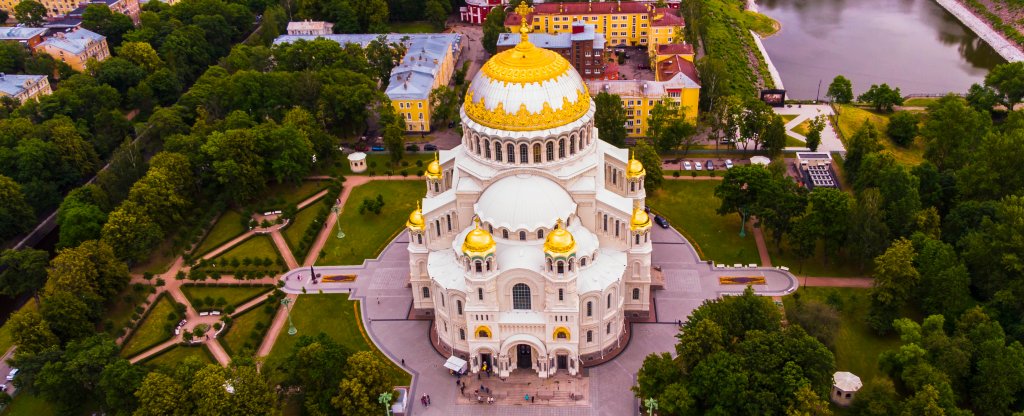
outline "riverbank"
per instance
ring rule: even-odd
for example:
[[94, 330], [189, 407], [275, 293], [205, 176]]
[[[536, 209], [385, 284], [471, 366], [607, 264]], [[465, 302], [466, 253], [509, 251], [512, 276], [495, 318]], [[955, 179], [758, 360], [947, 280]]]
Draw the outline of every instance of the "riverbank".
[[771, 59], [764, 46], [759, 35], [752, 30], [750, 33], [754, 40], [754, 42], [758, 49], [761, 55], [776, 89], [785, 89], [780, 75], [777, 69], [772, 62]]
[[1024, 61], [1024, 52], [1015, 44], [1007, 40], [1003, 35], [957, 0], [934, 0], [941, 6], [954, 16], [992, 47], [1001, 56], [1009, 62], [1013, 62]]

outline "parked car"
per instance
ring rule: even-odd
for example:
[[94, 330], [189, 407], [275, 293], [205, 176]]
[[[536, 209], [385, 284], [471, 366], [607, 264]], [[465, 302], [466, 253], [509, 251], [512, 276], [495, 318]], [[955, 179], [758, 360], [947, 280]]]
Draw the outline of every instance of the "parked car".
[[386, 150], [384, 149], [386, 148], [382, 145], [373, 145], [371, 148], [371, 150], [377, 152]]
[[692, 170], [692, 163], [689, 161], [683, 161], [682, 163], [684, 170], [688, 171]]
[[703, 170], [703, 167], [701, 162], [697, 161], [694, 164], [694, 169], [697, 171], [699, 171]]
[[714, 164], [711, 160], [707, 160], [705, 164], [705, 168], [710, 171], [715, 169], [715, 165]]
[[426, 151], [437, 151], [438, 149], [438, 147], [436, 145], [432, 144], [425, 144], [422, 148]]
[[665, 229], [669, 228], [669, 224], [667, 220], [663, 217], [656, 215], [654, 217], [655, 224], [656, 223], [660, 226]]
[[358, 143], [353, 146], [354, 150], [361, 152], [366, 152], [369, 148], [368, 144], [363, 143]]
[[407, 145], [405, 148], [406, 151], [416, 152], [420, 150], [419, 146], [415, 144], [409, 144], [411, 145]]
[[13, 368], [6, 377], [7, 382], [8, 381], [13, 381], [20, 370], [16, 368]]
[[734, 165], [730, 158], [725, 160], [725, 165], [726, 169], [730, 169], [733, 168]]

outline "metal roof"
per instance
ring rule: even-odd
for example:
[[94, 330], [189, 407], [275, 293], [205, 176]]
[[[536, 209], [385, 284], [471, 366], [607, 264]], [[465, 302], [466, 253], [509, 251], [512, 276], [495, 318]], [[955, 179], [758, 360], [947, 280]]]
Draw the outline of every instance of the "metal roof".
[[77, 55], [83, 53], [91, 43], [101, 41], [106, 37], [86, 29], [79, 29], [74, 31], [53, 36], [41, 43], [40, 46], [51, 46], [71, 53]]
[[0, 40], [26, 40], [36, 36], [42, 36], [48, 30], [45, 28], [23, 27], [0, 27]]
[[44, 75], [20, 75], [0, 74], [0, 92], [6, 95], [13, 97], [27, 89], [26, 86], [37, 82], [41, 79], [47, 77]]

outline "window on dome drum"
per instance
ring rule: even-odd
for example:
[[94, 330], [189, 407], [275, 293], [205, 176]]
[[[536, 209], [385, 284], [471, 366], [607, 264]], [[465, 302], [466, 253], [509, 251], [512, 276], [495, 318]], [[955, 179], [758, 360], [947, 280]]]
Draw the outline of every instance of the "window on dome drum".
[[593, 342], [593, 331], [589, 330], [587, 332], [586, 339], [588, 343]]
[[418, 244], [422, 244], [423, 243], [422, 238], [422, 234], [417, 234], [417, 242]]
[[483, 300], [483, 292], [482, 288], [477, 288], [478, 300]]
[[495, 156], [495, 160], [500, 162], [502, 159], [502, 147], [500, 143], [495, 142], [494, 148], [495, 146], [494, 152]]
[[435, 227], [436, 233], [439, 237], [441, 233], [441, 229], [440, 225], [439, 220], [435, 220]]
[[564, 138], [559, 140], [558, 149], [558, 153], [559, 159], [561, 159], [565, 157], [565, 142]]
[[524, 144], [521, 144], [519, 148], [520, 148], [520, 153], [519, 160], [520, 158], [520, 163], [527, 163], [529, 159], [528, 158], [528, 145]]
[[563, 301], [564, 299], [564, 289], [560, 289], [562, 288], [558, 289], [558, 299], [559, 301]]
[[508, 230], [504, 230], [503, 228], [502, 232], [502, 236], [504, 239], [508, 239], [509, 237], [509, 235]]
[[610, 309], [611, 307], [611, 301], [612, 299], [611, 294], [608, 294], [607, 297], [607, 305], [606, 307]]
[[550, 142], [546, 143], [546, 155], [547, 161], [551, 161], [554, 160], [554, 146], [553, 142]]
[[452, 231], [452, 223], [450, 214], [446, 214], [447, 227], [447, 231]]
[[478, 261], [475, 262], [475, 266], [476, 272], [480, 273], [481, 272], [483, 271], [482, 262], [478, 260]]
[[429, 298], [430, 296], [430, 292], [428, 287], [423, 287], [422, 290], [422, 297], [425, 298]]
[[536, 163], [541, 163], [541, 144], [538, 143], [533, 145], [533, 162]]
[[440, 299], [441, 301], [442, 307], [445, 307], [445, 297], [443, 293], [440, 295]]
[[587, 261], [585, 257], [581, 258], [581, 266], [586, 266]]
[[515, 146], [512, 144], [508, 144], [507, 147], [507, 162], [510, 163], [515, 163]]
[[524, 231], [520, 231], [519, 234], [519, 239], [522, 240], [526, 240], [526, 232]]
[[477, 337], [480, 338], [489, 338], [489, 333], [484, 329], [480, 329], [478, 332]]
[[638, 288], [634, 288], [632, 291], [632, 296], [633, 300], [639, 300], [640, 298], [640, 289]]
[[610, 334], [610, 327], [611, 323], [607, 323], [609, 324], [606, 324], [606, 334]]
[[481, 147], [480, 140], [481, 139], [477, 138], [475, 140], [475, 149], [477, 154], [479, 155], [481, 151]]
[[530, 290], [529, 286], [523, 283], [520, 283], [513, 286], [512, 290], [513, 302], [513, 309], [522, 310], [527, 310], [531, 309], [531, 305]]
[[576, 150], [576, 143], [575, 139], [571, 139], [570, 142], [570, 155], [571, 155], [575, 154]]
[[620, 234], [620, 222], [621, 221], [617, 220], [615, 222], [615, 235], [617, 238]]
[[588, 301], [586, 305], [586, 315], [587, 317], [591, 317], [593, 314], [593, 303], [590, 301]]
[[465, 329], [460, 328], [459, 330], [459, 334], [460, 340], [465, 340]]
[[491, 156], [491, 148], [489, 140], [485, 140], [484, 142], [485, 158], [490, 160]]
[[634, 183], [630, 183], [630, 192], [635, 192], [636, 190], [636, 186], [635, 181]]
[[457, 309], [458, 316], [463, 314], [463, 307], [461, 299], [456, 301]]
[[603, 216], [603, 229], [606, 233], [608, 230], [608, 216], [609, 215], [605, 214]]
[[557, 271], [559, 274], [563, 274], [564, 272], [564, 262], [560, 261], [558, 262], [557, 263]]
[[638, 234], [635, 236], [636, 244], [640, 244], [640, 235]]
[[544, 237], [544, 230], [542, 229], [537, 231], [537, 238], [539, 239], [543, 239]]

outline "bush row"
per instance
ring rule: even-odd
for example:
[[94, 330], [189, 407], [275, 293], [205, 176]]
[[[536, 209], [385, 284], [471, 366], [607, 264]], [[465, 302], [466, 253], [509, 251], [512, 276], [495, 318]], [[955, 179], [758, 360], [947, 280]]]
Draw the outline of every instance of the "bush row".
[[979, 0], [964, 0], [967, 6], [978, 14], [994, 28], [998, 30], [1005, 36], [1019, 46], [1024, 46], [1024, 35], [1011, 24], [1007, 24], [997, 15], [988, 10]]

